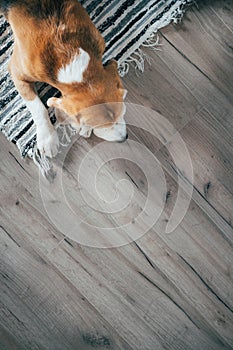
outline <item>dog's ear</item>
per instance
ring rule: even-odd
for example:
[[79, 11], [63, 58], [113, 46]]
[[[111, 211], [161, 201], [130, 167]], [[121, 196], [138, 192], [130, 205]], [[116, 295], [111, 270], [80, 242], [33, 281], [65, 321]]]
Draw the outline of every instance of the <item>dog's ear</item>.
[[62, 109], [62, 98], [61, 98], [51, 97], [53, 98], [49, 98], [47, 101], [47, 103], [48, 107], [52, 107], [60, 109]]
[[118, 66], [118, 64], [116, 60], [110, 60], [105, 66], [105, 70], [110, 71], [112, 71], [117, 72]]
[[109, 67], [110, 66], [116, 69], [118, 68], [118, 64], [116, 60], [112, 59], [109, 63]]

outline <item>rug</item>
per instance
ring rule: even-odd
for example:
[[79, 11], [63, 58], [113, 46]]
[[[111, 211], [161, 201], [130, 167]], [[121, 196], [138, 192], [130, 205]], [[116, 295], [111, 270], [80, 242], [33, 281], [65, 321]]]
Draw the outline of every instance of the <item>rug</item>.
[[[128, 72], [130, 65], [134, 65], [138, 69], [144, 71], [145, 54], [142, 49], [143, 45], [146, 46], [156, 47], [158, 43], [156, 31], [173, 21], [175, 23], [181, 19], [184, 12], [184, 6], [193, 0], [121, 0], [83, 0], [80, 1], [103, 36], [106, 43], [106, 49], [103, 58], [104, 63], [113, 58], [118, 61], [119, 72], [122, 77]], [[49, 160], [40, 155], [36, 147], [36, 129], [30, 114], [14, 86], [10, 76], [7, 70], [7, 66], [13, 49], [13, 38], [11, 28], [4, 18], [0, 15], [0, 129], [9, 140], [17, 145], [22, 157], [30, 156], [45, 175], [50, 168], [50, 164]], [[45, 84], [37, 83], [37, 90], [40, 97], [45, 105], [48, 98], [59, 93], [55, 89]], [[70, 128], [66, 126], [57, 126], [60, 130], [59, 135], [61, 145], [67, 146], [74, 131]], [[53, 112], [54, 111], [49, 109], [49, 114], [53, 123], [57, 122]]]

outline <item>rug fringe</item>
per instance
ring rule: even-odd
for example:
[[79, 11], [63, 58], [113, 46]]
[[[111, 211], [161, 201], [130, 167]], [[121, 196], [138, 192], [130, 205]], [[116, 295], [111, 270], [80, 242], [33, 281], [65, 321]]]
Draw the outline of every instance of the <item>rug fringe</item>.
[[35, 148], [29, 156], [31, 156], [31, 157], [36, 165], [37, 165], [42, 175], [46, 178], [47, 178], [50, 171], [51, 171], [52, 167], [51, 161], [43, 154], [41, 154], [39, 150], [38, 150], [36, 146]]
[[68, 124], [64, 125], [57, 123], [55, 126], [56, 131], [57, 131], [60, 143], [61, 146], [66, 147], [70, 144], [72, 137], [77, 134], [77, 130], [75, 130], [72, 126]]
[[[36, 145], [35, 145], [33, 149], [32, 149], [28, 152], [28, 156], [32, 159], [39, 169], [44, 178], [51, 182], [55, 177], [56, 173], [53, 168], [53, 164], [52, 160], [47, 157], [43, 154], [41, 154]], [[68, 147], [71, 142], [73, 136], [77, 133], [76, 130], [69, 125], [62, 125], [57, 123], [56, 125], [55, 123], [55, 128], [58, 134], [59, 139], [59, 143], [61, 147]]]
[[137, 71], [144, 72], [145, 66], [145, 62], [151, 63], [153, 59], [153, 58], [149, 56], [146, 52], [143, 51], [143, 47], [150, 47], [152, 50], [157, 51], [161, 51], [160, 46], [162, 46], [163, 45], [159, 43], [159, 36], [156, 32], [151, 34], [150, 35], [142, 44], [141, 47], [134, 51], [134, 53], [130, 56], [123, 62], [119, 65], [118, 70], [120, 76], [123, 77], [129, 72], [130, 66], [134, 66], [135, 70]]
[[[141, 45], [141, 47], [134, 51], [129, 57], [119, 64], [118, 68], [119, 76], [124, 77], [129, 71], [131, 65], [135, 68], [136, 75], [137, 71], [144, 72], [145, 66], [145, 62], [150, 64], [154, 60], [150, 56], [143, 51], [143, 46], [149, 48], [155, 51], [161, 51], [162, 44], [160, 44], [160, 38], [158, 33], [158, 29], [153, 29], [147, 33], [147, 38]], [[181, 21], [185, 13], [186, 7], [195, 4], [197, 7], [197, 4], [195, 0], [180, 0], [179, 6], [173, 11], [169, 20], [165, 18], [164, 23], [160, 26], [163, 27], [172, 22], [176, 24]]]

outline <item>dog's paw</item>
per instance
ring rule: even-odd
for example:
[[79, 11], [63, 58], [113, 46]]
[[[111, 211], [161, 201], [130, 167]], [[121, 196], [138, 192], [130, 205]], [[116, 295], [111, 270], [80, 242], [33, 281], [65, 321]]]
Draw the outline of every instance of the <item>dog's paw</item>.
[[50, 127], [41, 127], [37, 129], [37, 147], [42, 155], [43, 154], [44, 154], [49, 157], [54, 157], [58, 153], [59, 145], [59, 141], [57, 133], [52, 126]]

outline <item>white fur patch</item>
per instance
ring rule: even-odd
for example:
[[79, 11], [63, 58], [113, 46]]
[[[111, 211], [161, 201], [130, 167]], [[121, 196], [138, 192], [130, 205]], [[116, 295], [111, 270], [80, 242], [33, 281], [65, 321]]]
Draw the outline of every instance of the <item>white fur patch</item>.
[[71, 62], [64, 67], [60, 68], [58, 72], [58, 81], [62, 83], [72, 83], [76, 82], [81, 83], [83, 80], [83, 74], [86, 70], [87, 69], [89, 64], [90, 58], [89, 54], [81, 48], [79, 50], [79, 54], [75, 56]]
[[34, 100], [30, 101], [24, 100], [28, 109], [31, 113], [33, 119], [35, 123], [37, 132], [37, 147], [41, 153], [49, 157], [53, 157], [57, 154], [59, 145], [59, 140], [56, 132], [54, 128], [49, 119], [48, 113], [46, 109], [38, 96], [36, 96]]
[[24, 100], [25, 103], [27, 107], [31, 113], [36, 126], [40, 126], [41, 124], [45, 124], [49, 119], [47, 110], [38, 96], [36, 96], [34, 100], [28, 101], [29, 100]]

